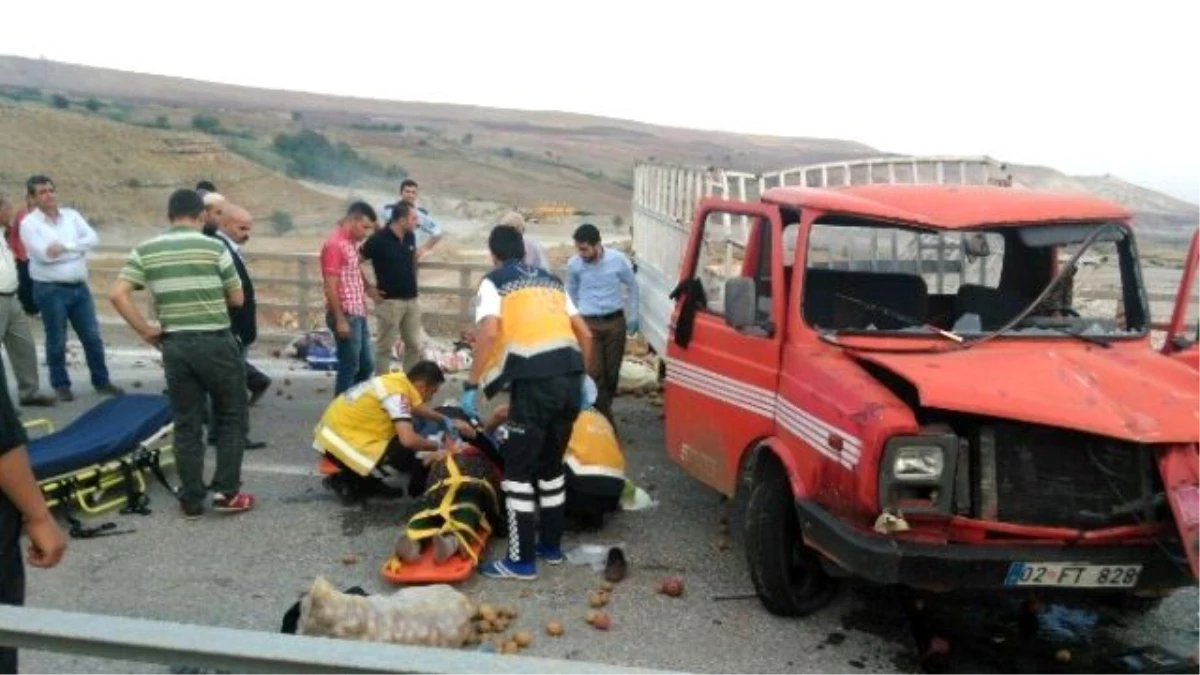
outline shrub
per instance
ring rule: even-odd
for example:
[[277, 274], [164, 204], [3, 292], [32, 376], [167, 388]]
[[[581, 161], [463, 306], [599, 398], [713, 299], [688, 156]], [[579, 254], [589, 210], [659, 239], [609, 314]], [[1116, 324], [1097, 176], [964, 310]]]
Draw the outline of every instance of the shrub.
[[270, 217], [270, 221], [273, 230], [276, 234], [281, 236], [295, 229], [294, 223], [290, 213], [279, 210], [274, 210]]
[[222, 124], [218, 117], [200, 114], [196, 114], [192, 120], [192, 127], [199, 131], [210, 134], [218, 134], [222, 132]]
[[54, 94], [51, 98], [51, 103], [55, 108], [62, 109], [66, 109], [70, 107], [71, 102], [67, 97], [61, 94]]
[[101, 102], [93, 97], [87, 100], [85, 104], [86, 109], [91, 112], [97, 112], [102, 106]]

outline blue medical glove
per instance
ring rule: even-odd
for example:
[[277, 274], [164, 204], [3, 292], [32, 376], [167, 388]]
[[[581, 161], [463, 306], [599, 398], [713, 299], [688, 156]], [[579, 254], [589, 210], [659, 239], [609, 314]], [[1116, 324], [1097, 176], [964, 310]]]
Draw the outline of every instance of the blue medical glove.
[[598, 392], [595, 382], [589, 375], [585, 375], [583, 379], [583, 384], [581, 388], [580, 410], [586, 410], [592, 406], [597, 398]]
[[639, 331], [640, 325], [639, 321], [637, 317], [632, 317], [627, 320], [627, 334], [637, 334]]
[[441, 419], [441, 427], [444, 431], [447, 437], [448, 438], [457, 440], [460, 435], [457, 426], [454, 424], [454, 420], [448, 416], [443, 416]]
[[479, 390], [477, 386], [469, 389], [464, 389], [460, 398], [460, 407], [470, 418], [479, 418], [479, 412], [477, 407]]

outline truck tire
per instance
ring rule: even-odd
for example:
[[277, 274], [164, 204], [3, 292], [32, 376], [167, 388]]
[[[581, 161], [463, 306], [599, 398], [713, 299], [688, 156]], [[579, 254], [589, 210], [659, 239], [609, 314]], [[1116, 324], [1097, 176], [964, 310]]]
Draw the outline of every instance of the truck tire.
[[833, 599], [837, 591], [837, 582], [824, 573], [814, 551], [804, 546], [798, 521], [794, 508], [794, 497], [781, 466], [778, 471], [760, 471], [752, 487], [745, 523], [745, 543], [751, 577], [760, 600], [769, 612], [781, 616], [796, 617], [805, 616], [821, 609]]

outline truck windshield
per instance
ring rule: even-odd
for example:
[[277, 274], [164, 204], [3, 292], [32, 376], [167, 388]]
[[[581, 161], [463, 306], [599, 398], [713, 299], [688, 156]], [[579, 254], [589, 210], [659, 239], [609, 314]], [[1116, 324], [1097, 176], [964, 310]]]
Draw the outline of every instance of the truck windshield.
[[1005, 337], [1077, 337], [1100, 340], [1143, 335], [1149, 322], [1132, 238], [1124, 225], [1109, 223], [1057, 224], [937, 231], [841, 219], [815, 223], [807, 243], [806, 267], [801, 309], [805, 322], [819, 330], [840, 333], [928, 334], [941, 332], [964, 338], [984, 335], [1007, 325], [1033, 303], [1097, 228], [1104, 229], [1034, 310], [1004, 333]]

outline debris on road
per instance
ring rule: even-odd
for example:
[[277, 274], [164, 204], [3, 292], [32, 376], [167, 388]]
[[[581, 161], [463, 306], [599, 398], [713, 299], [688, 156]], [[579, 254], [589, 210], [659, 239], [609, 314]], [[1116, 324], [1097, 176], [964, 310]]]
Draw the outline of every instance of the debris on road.
[[659, 588], [659, 593], [672, 597], [678, 597], [684, 594], [684, 583], [681, 577], [672, 575], [662, 581]]

